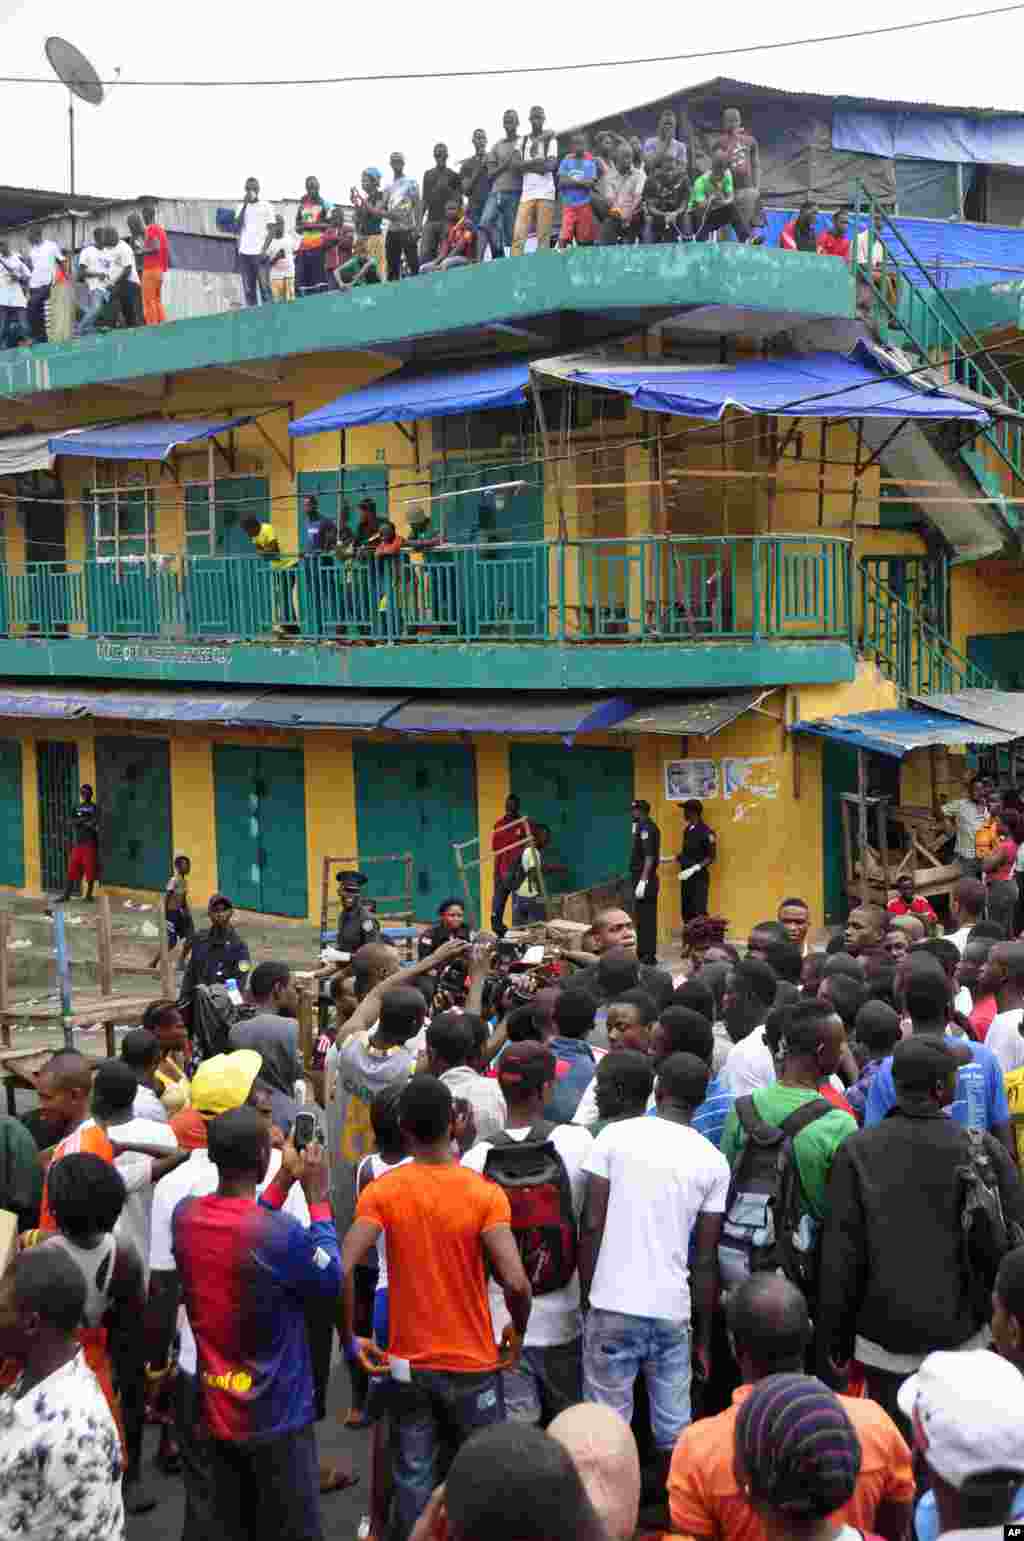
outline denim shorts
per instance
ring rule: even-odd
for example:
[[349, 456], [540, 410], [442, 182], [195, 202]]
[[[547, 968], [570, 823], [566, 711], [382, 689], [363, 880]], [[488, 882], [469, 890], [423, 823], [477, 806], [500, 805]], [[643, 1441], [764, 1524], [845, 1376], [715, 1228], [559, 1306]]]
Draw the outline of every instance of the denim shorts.
[[680, 1433], [691, 1421], [691, 1352], [689, 1323], [629, 1315], [591, 1308], [585, 1320], [583, 1367], [585, 1400], [613, 1408], [630, 1424], [633, 1413], [633, 1386], [637, 1373], [643, 1372], [648, 1392], [652, 1430], [657, 1449], [672, 1450]]
[[563, 1411], [582, 1401], [581, 1339], [577, 1338], [568, 1343], [543, 1347], [524, 1347], [515, 1370], [500, 1372], [507, 1416], [510, 1420], [544, 1427]]

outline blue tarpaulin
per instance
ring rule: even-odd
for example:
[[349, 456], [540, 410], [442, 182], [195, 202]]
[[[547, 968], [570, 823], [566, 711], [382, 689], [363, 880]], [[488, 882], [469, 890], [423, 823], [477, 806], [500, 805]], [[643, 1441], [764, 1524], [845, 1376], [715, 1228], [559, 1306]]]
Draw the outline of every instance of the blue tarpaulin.
[[362, 389], [353, 391], [289, 424], [289, 435], [300, 437], [348, 427], [387, 422], [411, 421], [524, 404], [529, 375], [528, 363], [517, 360], [474, 369], [447, 368], [426, 373], [403, 370]]
[[992, 727], [984, 726], [944, 713], [919, 710], [898, 710], [894, 709], [855, 713], [823, 719], [797, 721], [790, 730], [836, 741], [858, 749], [901, 759], [914, 750], [932, 747], [971, 744], [1006, 744], [1014, 739], [1013, 733]]
[[206, 440], [253, 421], [250, 415], [216, 420], [193, 419], [171, 420], [166, 419], [146, 420], [112, 426], [69, 431], [50, 439], [49, 447], [52, 454], [111, 460], [165, 461], [175, 447], [183, 444]]
[[[888, 375], [875, 364], [870, 353], [859, 344], [850, 358], [830, 351], [784, 358], [743, 360], [731, 365], [689, 367], [630, 364], [571, 370], [575, 383], [613, 390], [631, 396], [636, 408], [718, 421], [728, 406], [753, 413], [822, 418], [870, 417], [875, 418], [987, 421], [987, 413], [941, 392], [916, 388], [916, 379]], [[533, 367], [543, 373], [543, 362]]]
[[832, 147], [836, 150], [885, 157], [984, 165], [1024, 166], [1024, 115], [992, 117], [886, 110], [836, 110], [832, 118]]

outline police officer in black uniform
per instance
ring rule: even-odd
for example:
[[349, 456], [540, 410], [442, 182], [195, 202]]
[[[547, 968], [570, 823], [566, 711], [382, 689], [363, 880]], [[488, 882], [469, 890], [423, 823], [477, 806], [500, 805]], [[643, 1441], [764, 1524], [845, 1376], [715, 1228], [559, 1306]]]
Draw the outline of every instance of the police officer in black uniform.
[[[684, 829], [681, 850], [677, 858], [681, 874], [681, 912], [684, 923], [688, 920], [708, 914], [709, 882], [708, 868], [716, 856], [716, 836], [703, 820], [703, 805], [698, 799], [691, 799], [683, 803]], [[695, 867], [699, 870], [685, 876], [688, 870]]]
[[644, 799], [635, 799], [632, 804], [632, 845], [630, 863], [630, 876], [634, 886], [634, 918], [637, 935], [637, 956], [640, 963], [655, 965], [657, 944], [657, 906], [659, 890], [660, 830], [650, 817], [650, 804]]
[[351, 957], [361, 946], [380, 939], [381, 928], [376, 916], [362, 900], [360, 891], [369, 881], [365, 874], [353, 870], [338, 874], [339, 895], [341, 906], [337, 934], [337, 949]]
[[193, 939], [188, 963], [182, 983], [182, 999], [189, 1000], [198, 985], [223, 984], [232, 979], [237, 980], [239, 989], [243, 989], [251, 968], [250, 952], [231, 924], [233, 909], [232, 901], [223, 894], [213, 894], [208, 903], [209, 928], [200, 931]]

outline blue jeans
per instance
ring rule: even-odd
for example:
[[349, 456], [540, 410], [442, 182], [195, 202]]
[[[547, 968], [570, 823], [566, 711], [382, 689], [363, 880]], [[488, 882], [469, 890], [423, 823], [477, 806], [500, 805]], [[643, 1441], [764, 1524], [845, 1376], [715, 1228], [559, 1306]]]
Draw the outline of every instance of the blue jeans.
[[691, 1360], [689, 1323], [629, 1315], [592, 1308], [586, 1317], [584, 1337], [584, 1400], [613, 1408], [629, 1425], [633, 1412], [633, 1386], [638, 1371], [643, 1371], [649, 1397], [652, 1431], [657, 1449], [672, 1451], [679, 1435], [691, 1420]]
[[271, 292], [269, 270], [266, 260], [260, 255], [245, 254], [238, 252], [238, 269], [242, 282], [244, 302], [247, 307], [255, 307], [258, 303], [265, 304], [271, 303]]
[[387, 1541], [407, 1541], [444, 1472], [439, 1470], [439, 1458], [445, 1448], [450, 1456], [477, 1430], [505, 1421], [505, 1407], [498, 1372], [464, 1373], [412, 1369], [410, 1383], [392, 1381], [389, 1388], [394, 1462], [394, 1501]]
[[501, 1372], [501, 1377], [507, 1415], [510, 1421], [545, 1427], [563, 1411], [582, 1400], [581, 1338], [577, 1338], [568, 1343], [544, 1347], [523, 1347], [516, 1369]]
[[26, 306], [0, 306], [0, 349], [15, 347], [29, 335], [26, 320]]
[[109, 292], [103, 288], [87, 292], [85, 308], [77, 330], [79, 336], [92, 334], [109, 298]]
[[491, 191], [485, 204], [480, 220], [480, 227], [485, 232], [494, 257], [504, 257], [506, 247], [511, 247], [516, 216], [520, 200], [520, 191]]

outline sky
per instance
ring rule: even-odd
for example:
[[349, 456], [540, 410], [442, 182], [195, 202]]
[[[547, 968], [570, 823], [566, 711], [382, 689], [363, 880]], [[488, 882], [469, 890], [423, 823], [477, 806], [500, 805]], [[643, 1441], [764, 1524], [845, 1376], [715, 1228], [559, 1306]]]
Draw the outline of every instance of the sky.
[[[1020, 60], [1024, 53], [1024, 8], [1008, 15], [969, 20], [894, 36], [684, 62], [450, 81], [441, 79], [319, 87], [178, 89], [116, 85], [99, 109], [79, 102], [76, 112], [77, 190], [90, 195], [235, 198], [254, 174], [268, 198], [298, 198], [306, 175], [317, 174], [327, 199], [344, 202], [364, 165], [387, 167], [388, 155], [401, 148], [411, 173], [421, 177], [438, 139], [448, 143], [453, 161], [469, 153], [472, 130], [479, 125], [498, 139], [503, 110], [515, 105], [524, 124], [530, 104], [542, 103], [555, 130], [672, 93], [719, 74], [781, 88], [1021, 109]], [[625, 26], [633, 13], [599, 0], [580, 10], [566, 5], [496, 7], [477, 0], [448, 0], [436, 9], [401, 4], [387, 13], [308, 0], [304, 7], [263, 7], [239, 0], [179, 0], [162, 13], [85, 8], [68, 0], [0, 0], [3, 74], [49, 76], [42, 45], [49, 34], [63, 35], [87, 53], [102, 77], [129, 80], [249, 79], [507, 67], [688, 52], [737, 43], [770, 42], [985, 9], [977, 0], [864, 0], [858, 5], [790, 0], [784, 8], [735, 0], [711, 27], [694, 26], [695, 12], [679, 6], [642, 10], [645, 26]], [[3, 85], [7, 125], [0, 183], [59, 191], [68, 187], [67, 94], [59, 85]]]

